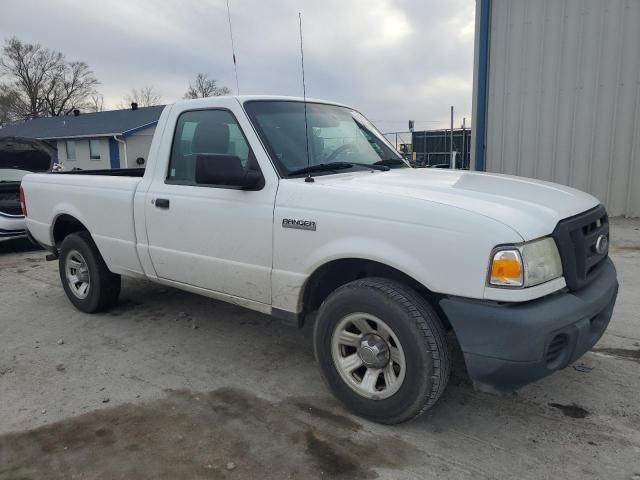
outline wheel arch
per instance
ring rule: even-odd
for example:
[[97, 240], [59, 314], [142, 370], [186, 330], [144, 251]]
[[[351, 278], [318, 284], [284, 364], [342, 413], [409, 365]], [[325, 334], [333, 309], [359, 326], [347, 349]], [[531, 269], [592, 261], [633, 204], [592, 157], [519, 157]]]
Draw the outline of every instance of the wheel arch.
[[51, 229], [51, 237], [54, 247], [58, 248], [59, 246], [66, 237], [71, 234], [85, 231], [90, 234], [89, 230], [84, 223], [71, 214], [61, 213], [53, 221]]
[[381, 262], [364, 258], [351, 257], [331, 260], [317, 267], [304, 283], [300, 296], [300, 305], [302, 314], [306, 317], [310, 313], [318, 309], [324, 300], [334, 291], [341, 286], [355, 280], [370, 277], [379, 277], [386, 278], [400, 282], [412, 288], [428, 302], [437, 312], [445, 323], [445, 327], [449, 329], [450, 325], [444, 313], [439, 306], [439, 301], [442, 296], [432, 291], [422, 283], [410, 275], [397, 268]]

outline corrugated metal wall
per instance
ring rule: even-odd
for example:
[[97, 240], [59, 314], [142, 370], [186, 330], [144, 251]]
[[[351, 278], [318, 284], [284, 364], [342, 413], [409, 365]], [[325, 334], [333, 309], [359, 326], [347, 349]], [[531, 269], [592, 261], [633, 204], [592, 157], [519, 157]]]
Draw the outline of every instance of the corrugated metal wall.
[[486, 122], [486, 170], [538, 178], [568, 185], [590, 192], [604, 202], [611, 215], [640, 216], [640, 0], [490, 0], [489, 57]]

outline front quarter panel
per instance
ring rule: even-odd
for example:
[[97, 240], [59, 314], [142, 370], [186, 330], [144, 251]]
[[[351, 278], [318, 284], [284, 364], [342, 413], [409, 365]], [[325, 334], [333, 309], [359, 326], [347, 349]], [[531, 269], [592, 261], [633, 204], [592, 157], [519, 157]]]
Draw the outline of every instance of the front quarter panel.
[[[274, 217], [274, 238], [273, 307], [298, 313], [301, 309], [301, 295], [306, 279], [318, 268], [329, 261], [346, 258], [358, 258], [376, 261], [400, 270], [416, 280], [433, 292], [479, 299], [484, 297], [487, 264], [491, 250], [499, 243], [521, 242], [522, 238], [512, 229], [492, 219], [452, 206], [426, 201], [409, 199], [403, 196], [360, 192], [324, 184], [321, 180], [308, 183], [301, 179], [285, 179], [280, 182]], [[283, 228], [283, 219], [313, 221], [317, 230]]]

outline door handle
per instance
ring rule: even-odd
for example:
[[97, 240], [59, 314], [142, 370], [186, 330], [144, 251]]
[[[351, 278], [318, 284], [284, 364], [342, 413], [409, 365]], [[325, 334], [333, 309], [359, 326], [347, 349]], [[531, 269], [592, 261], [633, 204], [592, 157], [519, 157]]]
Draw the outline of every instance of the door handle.
[[165, 209], [169, 209], [170, 205], [170, 203], [169, 199], [159, 198], [158, 197], [155, 201], [155, 207], [158, 208]]

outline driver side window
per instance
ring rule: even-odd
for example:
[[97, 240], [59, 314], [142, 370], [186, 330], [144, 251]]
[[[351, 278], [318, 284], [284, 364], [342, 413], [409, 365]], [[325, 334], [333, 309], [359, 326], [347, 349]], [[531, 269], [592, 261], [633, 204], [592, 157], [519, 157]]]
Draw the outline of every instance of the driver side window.
[[228, 174], [241, 175], [248, 170], [260, 171], [257, 162], [240, 126], [231, 112], [226, 110], [214, 109], [189, 111], [182, 113], [179, 117], [175, 129], [167, 177], [167, 183], [171, 183], [195, 185], [203, 185], [202, 181], [198, 183], [198, 164], [202, 170], [202, 165], [206, 163], [208, 173], [219, 171], [221, 178]]

